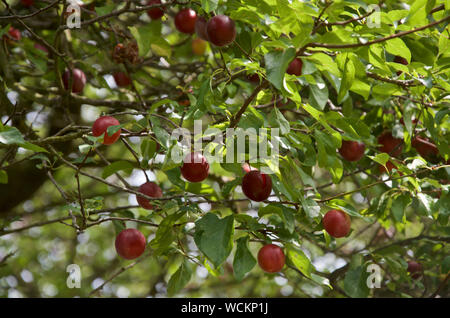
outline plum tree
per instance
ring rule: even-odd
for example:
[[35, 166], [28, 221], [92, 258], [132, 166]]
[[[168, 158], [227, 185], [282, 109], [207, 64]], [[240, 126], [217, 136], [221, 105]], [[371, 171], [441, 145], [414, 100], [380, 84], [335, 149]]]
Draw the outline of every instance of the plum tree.
[[[129, 293], [130, 297], [302, 297], [447, 297], [449, 259], [445, 244], [449, 242], [449, 111], [450, 55], [448, 47], [449, 2], [416, 0], [382, 1], [375, 10], [364, 1], [277, 1], [195, 0], [83, 1], [79, 26], [73, 13], [79, 10], [72, 1], [42, 0], [4, 1], [0, 17], [0, 215], [0, 297], [121, 297]], [[78, 264], [83, 272], [81, 288], [67, 289], [65, 265]], [[367, 288], [367, 277], [373, 264], [381, 267], [380, 288]], [[111, 243], [117, 236], [117, 254]]]

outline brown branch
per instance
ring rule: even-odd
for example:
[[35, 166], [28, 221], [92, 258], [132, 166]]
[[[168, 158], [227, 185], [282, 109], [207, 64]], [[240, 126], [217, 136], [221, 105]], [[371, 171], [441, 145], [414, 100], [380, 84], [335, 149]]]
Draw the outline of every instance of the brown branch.
[[321, 47], [331, 49], [342, 49], [359, 47], [364, 46], [369, 46], [373, 44], [379, 43], [410, 34], [426, 29], [447, 21], [450, 20], [450, 16], [441, 19], [420, 27], [411, 30], [405, 31], [400, 32], [389, 36], [377, 39], [363, 43], [339, 44], [327, 43], [322, 43], [312, 42], [307, 44], [300, 49], [297, 53], [297, 55], [302, 55], [306, 48], [311, 47]]

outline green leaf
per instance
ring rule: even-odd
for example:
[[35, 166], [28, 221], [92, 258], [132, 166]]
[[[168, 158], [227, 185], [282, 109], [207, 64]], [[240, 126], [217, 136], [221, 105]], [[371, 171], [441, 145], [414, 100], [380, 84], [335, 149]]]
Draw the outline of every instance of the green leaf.
[[406, 194], [402, 194], [395, 198], [395, 199], [392, 204], [391, 210], [394, 218], [397, 222], [401, 222], [404, 223], [406, 222], [405, 215], [405, 210], [407, 206], [411, 204], [411, 196]]
[[5, 126], [1, 128], [0, 133], [0, 143], [7, 144], [7, 145], [14, 144], [26, 149], [37, 152], [48, 152], [47, 150], [41, 147], [26, 141], [24, 139], [22, 135], [18, 129], [14, 127]]
[[300, 197], [303, 209], [308, 217], [311, 218], [315, 218], [319, 216], [320, 214], [320, 207], [316, 201], [310, 198], [306, 198]]
[[310, 278], [314, 268], [309, 259], [304, 253], [303, 251], [297, 248], [292, 245], [288, 245], [287, 248], [287, 256], [291, 263], [300, 271], [307, 277]]
[[319, 109], [323, 110], [328, 100], [329, 94], [328, 89], [326, 84], [320, 76], [316, 75], [314, 76], [316, 84], [310, 84], [309, 86], [311, 93], [310, 97], [311, 96], [312, 98], [310, 102], [311, 102], [313, 106], [317, 106]]
[[157, 146], [157, 144], [153, 139], [149, 138], [145, 138], [147, 139], [143, 139], [140, 146], [141, 153], [145, 161], [151, 160], [156, 152]]
[[233, 262], [233, 268], [236, 279], [240, 281], [244, 278], [245, 274], [252, 270], [256, 264], [256, 260], [251, 253], [248, 247], [249, 236], [239, 238], [237, 241], [237, 245], [235, 254]]
[[389, 161], [390, 156], [386, 153], [381, 153], [374, 156], [368, 156], [369, 158], [378, 163], [384, 166], [385, 166], [388, 161]]
[[367, 283], [368, 274], [366, 271], [364, 266], [357, 266], [359, 267], [349, 269], [346, 274], [344, 280], [344, 290], [350, 297], [357, 298], [366, 298], [369, 294], [369, 289]]
[[207, 12], [215, 11], [217, 8], [219, 1], [220, 0], [202, 0], [201, 3], [203, 9]]
[[290, 132], [290, 126], [289, 122], [280, 111], [279, 111], [277, 107], [274, 107], [271, 112], [269, 116], [269, 121], [273, 128], [274, 127], [279, 127], [281, 135], [284, 135]]
[[159, 226], [157, 232], [156, 230], [155, 238], [150, 242], [150, 246], [155, 250], [155, 255], [161, 255], [170, 245], [174, 240], [176, 236], [174, 232], [174, 224], [180, 217], [184, 215], [184, 212], [178, 212], [180, 213], [175, 213], [168, 216], [163, 219]]
[[106, 178], [119, 171], [126, 170], [130, 172], [135, 167], [130, 162], [126, 161], [116, 161], [105, 167], [102, 173], [102, 178]]
[[352, 85], [355, 78], [355, 67], [353, 61], [346, 56], [348, 55], [344, 53], [345, 57], [345, 59], [341, 68], [342, 72], [343, 70], [343, 75], [340, 88], [339, 89], [338, 99], [338, 103], [341, 103]]
[[108, 127], [106, 132], [108, 136], [112, 136], [113, 135], [120, 130], [123, 125], [113, 125]]
[[395, 38], [385, 42], [385, 50], [392, 54], [398, 56], [405, 58], [410, 64], [411, 60], [411, 53], [409, 49], [403, 41], [399, 38]]
[[179, 292], [190, 280], [192, 275], [192, 271], [188, 262], [187, 261], [183, 261], [178, 269], [171, 277], [168, 283], [167, 291], [169, 296], [172, 296]]
[[195, 222], [195, 229], [194, 240], [197, 246], [208, 259], [213, 263], [216, 268], [220, 266], [225, 261], [232, 249], [233, 243], [232, 238], [234, 231], [233, 225], [234, 221], [232, 214], [220, 220], [217, 215], [213, 213], [208, 213], [204, 216]]
[[267, 53], [264, 57], [267, 73], [267, 78], [277, 89], [281, 89], [283, 82], [284, 77], [289, 64], [293, 59], [295, 57], [296, 51], [294, 48], [289, 48], [284, 51], [276, 51]]
[[7, 184], [8, 182], [8, 175], [6, 171], [4, 170], [0, 170], [0, 184]]

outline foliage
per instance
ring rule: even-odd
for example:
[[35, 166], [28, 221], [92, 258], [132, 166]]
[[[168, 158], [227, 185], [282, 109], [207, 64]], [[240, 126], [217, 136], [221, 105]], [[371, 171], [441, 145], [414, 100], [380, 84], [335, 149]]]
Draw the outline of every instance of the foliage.
[[[449, 296], [450, 196], [449, 192], [450, 20], [450, 0], [403, 0], [371, 1], [319, 0], [221, 0], [163, 1], [165, 15], [159, 20], [151, 20], [145, 12], [153, 6], [135, 1], [87, 0], [81, 11], [81, 28], [68, 29], [64, 15], [67, 5], [62, 1], [37, 1], [28, 9], [15, 0], [0, 3], [0, 149], [0, 297], [172, 296], [419, 297]], [[252, 202], [245, 197], [240, 186], [244, 173], [240, 163], [211, 163], [208, 179], [200, 183], [185, 182], [180, 175], [180, 164], [173, 156], [181, 143], [171, 135], [179, 127], [187, 128], [202, 145], [224, 155], [229, 145], [212, 140], [228, 128], [267, 128], [269, 140], [278, 127], [279, 157], [250, 165], [272, 170], [273, 193], [267, 202]], [[195, 36], [177, 32], [172, 17], [183, 7], [190, 7], [203, 17], [226, 14], [236, 22], [237, 37], [233, 44], [220, 48], [209, 44], [203, 57], [193, 54], [191, 44]], [[114, 250], [114, 236], [125, 227], [137, 227], [148, 239], [147, 252], [136, 261], [121, 260]], [[256, 255], [262, 244], [272, 242], [282, 246], [286, 255], [286, 267], [278, 274], [266, 274], [257, 266]], [[352, 217], [352, 231], [346, 238], [334, 239], [323, 229], [322, 218], [329, 209], [340, 209]], [[108, 128], [109, 136], [121, 129], [121, 139], [111, 146], [102, 145], [103, 137], [92, 137], [91, 125], [102, 113], [116, 117], [122, 125]], [[136, 205], [136, 188], [146, 181], [146, 176], [160, 185], [165, 196], [152, 201], [155, 210], [146, 210]], [[83, 92], [77, 95], [64, 89], [61, 73], [76, 66], [88, 76]], [[402, 140], [402, 153], [398, 158], [379, 151], [377, 137], [384, 131], [392, 131], [393, 136]], [[362, 141], [366, 148], [364, 157], [356, 162], [346, 161], [338, 152], [344, 140]], [[80, 290], [66, 287], [68, 264], [79, 264], [82, 276]], [[412, 144], [418, 135], [434, 144], [439, 155], [428, 158]], [[368, 288], [368, 265], [378, 265], [382, 274], [381, 288]], [[407, 270], [408, 260], [416, 260], [424, 266], [424, 276], [413, 280]], [[112, 53], [119, 42], [125, 44], [134, 60], [119, 61]], [[131, 77], [132, 85], [117, 88], [111, 74], [120, 71]], [[294, 56], [303, 62], [301, 77], [285, 73]], [[20, 30], [23, 37], [17, 42], [7, 35], [11, 26]], [[202, 120], [202, 132], [194, 132], [194, 120]], [[46, 47], [49, 54], [35, 47], [35, 42]], [[257, 73], [258, 84], [247, 79]], [[394, 62], [395, 57], [403, 57], [407, 63]], [[248, 148], [244, 160], [251, 160]]]

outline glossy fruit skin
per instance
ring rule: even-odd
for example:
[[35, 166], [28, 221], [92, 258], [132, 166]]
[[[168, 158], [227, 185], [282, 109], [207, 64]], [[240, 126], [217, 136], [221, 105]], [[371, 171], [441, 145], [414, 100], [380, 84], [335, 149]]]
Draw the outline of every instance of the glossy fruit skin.
[[199, 152], [192, 152], [184, 157], [184, 162], [181, 168], [181, 174], [187, 181], [192, 182], [200, 182], [204, 180], [208, 177], [209, 171], [209, 164], [204, 156]]
[[347, 236], [349, 234], [351, 226], [351, 220], [349, 215], [340, 210], [329, 210], [325, 215], [322, 221], [324, 228], [328, 233], [331, 236], [335, 238], [339, 238]]
[[33, 6], [34, 2], [34, 0], [21, 0], [21, 4], [26, 7], [30, 7]]
[[[156, 198], [161, 198], [163, 195], [161, 188], [155, 183], [153, 182], [146, 182], [140, 186], [138, 190], [139, 192], [151, 197]], [[143, 197], [136, 195], [136, 198], [139, 205], [143, 208], [149, 210], [153, 210], [154, 208], [152, 204], [150, 204], [150, 200], [147, 199]]]
[[20, 41], [21, 39], [21, 32], [17, 29], [13, 28], [15, 27], [10, 27], [8, 33], [11, 38], [16, 41]]
[[118, 254], [123, 258], [129, 260], [135, 259], [142, 255], [145, 250], [146, 240], [144, 236], [141, 232], [136, 229], [125, 229], [120, 232], [117, 236], [115, 242], [115, 247]]
[[408, 65], [409, 64], [407, 60], [404, 58], [400, 56], [395, 56], [393, 62], [405, 65]]
[[113, 126], [120, 125], [119, 121], [113, 117], [109, 116], [102, 116], [97, 119], [94, 123], [92, 127], [92, 130], [93, 136], [97, 137], [102, 135], [105, 134], [104, 137], [103, 144], [108, 145], [112, 144], [118, 140], [120, 136], [121, 132], [121, 128], [115, 133], [111, 136], [108, 135], [107, 132], [108, 127]]
[[267, 244], [260, 249], [257, 257], [259, 266], [267, 273], [275, 273], [281, 271], [285, 264], [285, 255], [281, 247], [273, 244]]
[[131, 83], [131, 79], [126, 73], [119, 71], [114, 73], [113, 72], [113, 76], [117, 86], [120, 87], [126, 87], [130, 85]]
[[[164, 13], [163, 9], [159, 8], [152, 8], [154, 9], [149, 9], [147, 12], [148, 16], [153, 20], [157, 20], [161, 18], [164, 14]], [[161, 4], [161, 1], [159, 0], [151, 0], [147, 2], [147, 5]]]
[[412, 145], [422, 157], [426, 159], [432, 163], [436, 163], [440, 162], [439, 151], [436, 145], [430, 142], [429, 138], [424, 138], [416, 136], [412, 141]]
[[378, 137], [378, 144], [382, 145], [377, 149], [381, 152], [385, 152], [394, 157], [398, 157], [401, 153], [402, 152], [403, 144], [402, 146], [403, 141], [402, 139], [396, 138], [393, 137], [391, 132], [387, 131], [382, 134]]
[[207, 42], [201, 39], [197, 38], [192, 41], [192, 50], [195, 55], [200, 56], [204, 55], [207, 46]]
[[[83, 71], [79, 70], [81, 69], [74, 68], [72, 72], [72, 93], [73, 93], [77, 94], [82, 92], [86, 83], [86, 77]], [[70, 70], [66, 70], [62, 77], [63, 83], [66, 90], [68, 90], [70, 79]]]
[[235, 40], [236, 34], [235, 23], [232, 19], [225, 15], [217, 15], [210, 19], [207, 25], [207, 35], [210, 42], [215, 45], [220, 47], [225, 46], [231, 44]]
[[[405, 65], [408, 65], [409, 64], [407, 60], [404, 58], [400, 56], [395, 56], [393, 62]], [[396, 72], [397, 76], [398, 76], [403, 73], [401, 72], [403, 71], [398, 71]]]
[[413, 279], [417, 279], [421, 277], [423, 273], [423, 268], [422, 264], [419, 263], [414, 261], [407, 261], [408, 265], [407, 270], [410, 274]]
[[272, 182], [270, 176], [261, 172], [257, 170], [252, 170], [247, 173], [243, 178], [242, 183], [242, 189], [245, 195], [250, 199], [254, 201], [259, 202], [266, 200], [269, 197], [272, 190]]
[[295, 58], [289, 65], [286, 71], [287, 74], [299, 76], [302, 74], [302, 68], [303, 64], [300, 58]]
[[343, 158], [347, 160], [352, 162], [360, 160], [363, 156], [364, 155], [365, 147], [364, 143], [356, 141], [354, 141], [342, 140], [342, 145], [340, 149], [339, 148], [339, 152]]
[[189, 8], [182, 10], [176, 14], [175, 19], [175, 25], [178, 31], [188, 34], [193, 34], [195, 31], [195, 24], [197, 19], [197, 15], [195, 11]]
[[207, 21], [204, 17], [198, 16], [195, 23], [195, 32], [200, 39], [207, 41], [210, 41], [208, 40], [207, 29]]

